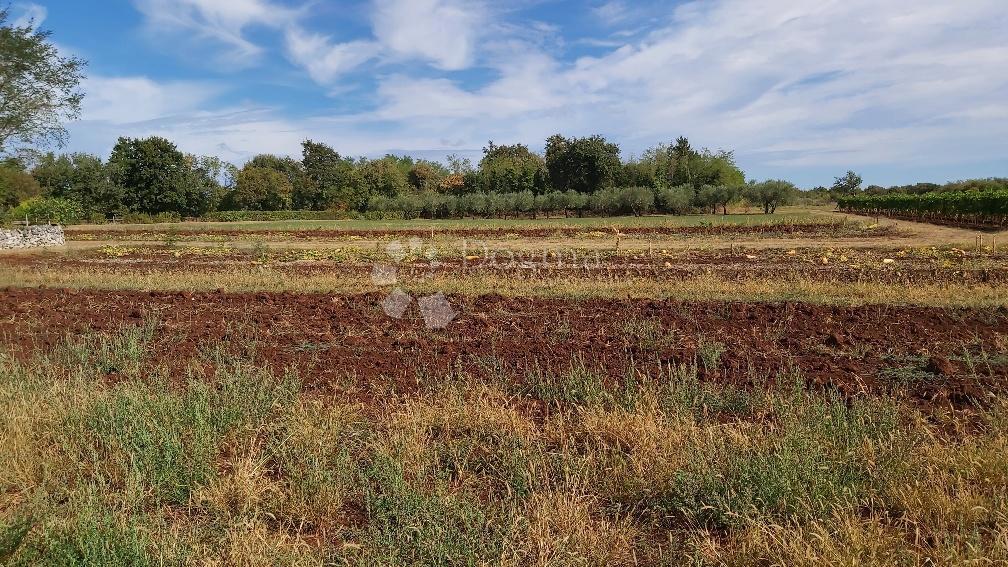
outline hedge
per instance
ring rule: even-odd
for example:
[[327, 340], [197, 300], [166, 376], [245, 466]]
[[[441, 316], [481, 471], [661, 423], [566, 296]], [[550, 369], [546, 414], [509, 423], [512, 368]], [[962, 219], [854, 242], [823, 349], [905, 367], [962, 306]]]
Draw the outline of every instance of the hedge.
[[930, 221], [1003, 226], [1008, 220], [1008, 190], [980, 191], [933, 192], [916, 194], [904, 193], [891, 193], [838, 198], [838, 206], [842, 211], [875, 215], [917, 218], [921, 220]]

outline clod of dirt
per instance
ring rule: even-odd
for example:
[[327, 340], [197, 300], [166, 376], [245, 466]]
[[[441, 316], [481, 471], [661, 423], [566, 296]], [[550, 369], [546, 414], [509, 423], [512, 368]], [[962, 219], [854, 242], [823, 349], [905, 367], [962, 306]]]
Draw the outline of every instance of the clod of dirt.
[[949, 360], [943, 357], [937, 356], [933, 356], [928, 361], [926, 368], [927, 371], [942, 376], [953, 376], [955, 373], [955, 368]]
[[827, 337], [826, 342], [827, 346], [836, 347], [840, 347], [844, 346], [848, 343], [847, 338], [835, 331], [830, 333], [829, 337]]

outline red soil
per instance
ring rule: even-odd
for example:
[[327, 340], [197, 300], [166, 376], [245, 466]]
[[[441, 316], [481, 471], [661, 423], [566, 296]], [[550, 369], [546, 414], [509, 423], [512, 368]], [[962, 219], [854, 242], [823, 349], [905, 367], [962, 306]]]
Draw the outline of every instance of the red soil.
[[983, 402], [983, 389], [1004, 385], [1008, 370], [1003, 354], [977, 366], [976, 375], [956, 360], [967, 351], [979, 361], [980, 352], [995, 353], [1008, 335], [1007, 311], [881, 306], [844, 307], [789, 303], [692, 303], [652, 300], [606, 300], [570, 301], [490, 296], [450, 299], [460, 316], [442, 331], [426, 330], [414, 303], [401, 321], [384, 314], [379, 295], [333, 296], [317, 294], [269, 293], [252, 294], [84, 291], [16, 288], [0, 291], [0, 346], [23, 358], [51, 350], [71, 334], [114, 331], [152, 316], [159, 322], [155, 351], [160, 360], [181, 369], [214, 344], [277, 369], [297, 365], [308, 387], [323, 392], [339, 388], [347, 376], [356, 376], [358, 384], [384, 383], [408, 391], [455, 368], [479, 375], [497, 371], [520, 383], [529, 368], [562, 373], [576, 356], [601, 371], [615, 384], [632, 362], [656, 375], [662, 365], [695, 361], [699, 344], [718, 342], [726, 349], [713, 368], [701, 372], [704, 379], [750, 384], [792, 367], [799, 370], [809, 386], [835, 388], [848, 395], [889, 393], [900, 386], [921, 402], [958, 405]]

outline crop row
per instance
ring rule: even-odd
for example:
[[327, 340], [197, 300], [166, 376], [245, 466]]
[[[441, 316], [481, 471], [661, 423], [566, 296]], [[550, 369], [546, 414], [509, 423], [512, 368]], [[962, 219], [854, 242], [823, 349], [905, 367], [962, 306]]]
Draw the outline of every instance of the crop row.
[[838, 207], [846, 212], [909, 218], [934, 222], [991, 226], [1003, 226], [1008, 220], [1008, 191], [933, 192], [920, 194], [894, 193], [871, 195], [860, 195], [838, 199]]

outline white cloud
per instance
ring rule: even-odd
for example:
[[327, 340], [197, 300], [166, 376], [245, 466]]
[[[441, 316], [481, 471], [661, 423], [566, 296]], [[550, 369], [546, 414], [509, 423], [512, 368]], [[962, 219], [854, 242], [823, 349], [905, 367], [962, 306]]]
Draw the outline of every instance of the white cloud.
[[156, 34], [171, 33], [197, 34], [197, 37], [223, 44], [226, 48], [222, 58], [232, 65], [251, 65], [264, 49], [245, 37], [246, 28], [255, 25], [271, 27], [282, 27], [291, 23], [297, 16], [297, 11], [263, 0], [133, 0], [137, 7], [145, 15], [148, 28]]
[[38, 28], [46, 18], [48, 14], [47, 9], [43, 6], [33, 3], [20, 3], [15, 5], [13, 11], [18, 16], [10, 23], [15, 27], [27, 27]]
[[103, 121], [113, 124], [127, 124], [159, 119], [174, 115], [199, 109], [223, 90], [219, 85], [197, 82], [157, 82], [146, 77], [114, 77], [92, 76], [85, 80], [83, 88], [87, 94], [84, 100], [81, 119], [89, 121]]
[[498, 62], [499, 78], [475, 89], [443, 79], [410, 79], [401, 75], [382, 80], [378, 91], [380, 107], [366, 117], [395, 120], [405, 132], [434, 128], [431, 136], [467, 131], [480, 132], [466, 142], [472, 145], [489, 136], [504, 137], [538, 146], [542, 138], [520, 138], [525, 132], [558, 131], [577, 135], [599, 132], [620, 140], [630, 152], [683, 133], [704, 145], [736, 147], [744, 165], [759, 170], [798, 166], [848, 167], [861, 163], [931, 164], [1002, 158], [1008, 125], [1002, 105], [1008, 77], [1001, 69], [1008, 53], [1001, 30], [1008, 28], [1008, 17], [999, 2], [980, 0], [952, 5], [939, 2], [892, 2], [881, 5], [867, 0], [823, 3], [726, 0], [682, 5], [669, 24], [651, 31], [645, 38], [596, 57], [565, 63], [535, 51], [515, 52], [511, 62]]
[[[213, 28], [204, 33], [241, 52], [249, 25], [268, 25], [283, 33], [287, 57], [328, 88], [352, 70], [367, 70], [377, 81], [373, 108], [352, 113], [284, 120], [281, 108], [204, 109], [213, 102], [214, 85], [182, 83], [161, 85], [129, 79], [123, 90], [131, 94], [117, 98], [109, 81], [90, 91], [84, 117], [140, 132], [155, 127], [201, 152], [220, 147], [233, 158], [260, 151], [295, 153], [302, 137], [332, 140], [344, 154], [379, 154], [392, 148], [416, 151], [478, 151], [488, 138], [540, 147], [548, 134], [583, 135], [600, 132], [620, 142], [626, 154], [685, 133], [695, 145], [734, 147], [744, 168], [760, 175], [788, 175], [796, 168], [842, 169], [875, 164], [908, 171], [938, 164], [962, 164], [1003, 159], [1008, 120], [1004, 102], [1008, 78], [1001, 68], [1008, 57], [1003, 31], [1008, 23], [1002, 0], [970, 0], [952, 4], [935, 0], [853, 0], [812, 3], [795, 0], [714, 0], [686, 3], [602, 55], [569, 61], [530, 36], [520, 23], [504, 21], [479, 4], [445, 0], [377, 0], [372, 14], [373, 37], [345, 38], [311, 31], [299, 13], [268, 23], [271, 5], [261, 0], [216, 5], [209, 0], [183, 0], [176, 21]], [[445, 71], [481, 65], [495, 76], [476, 85], [448, 74], [410, 73], [400, 66], [378, 76], [378, 68], [418, 59]], [[126, 118], [116, 111], [137, 100], [145, 101]], [[618, 3], [602, 10], [618, 18]]]
[[288, 55], [292, 61], [304, 67], [313, 80], [321, 84], [329, 84], [340, 75], [357, 67], [376, 56], [381, 47], [371, 41], [355, 41], [335, 44], [329, 37], [304, 31], [298, 27], [291, 27], [285, 34]]
[[605, 23], [610, 24], [615, 24], [621, 22], [629, 17], [629, 9], [624, 1], [620, 0], [612, 0], [591, 9], [594, 15]]
[[427, 61], [444, 70], [456, 70], [465, 68], [471, 64], [475, 55], [475, 45], [479, 31], [483, 29], [486, 17], [486, 9], [481, 3], [456, 0], [374, 0], [373, 31], [378, 41], [392, 52], [407, 57], [417, 57]]

